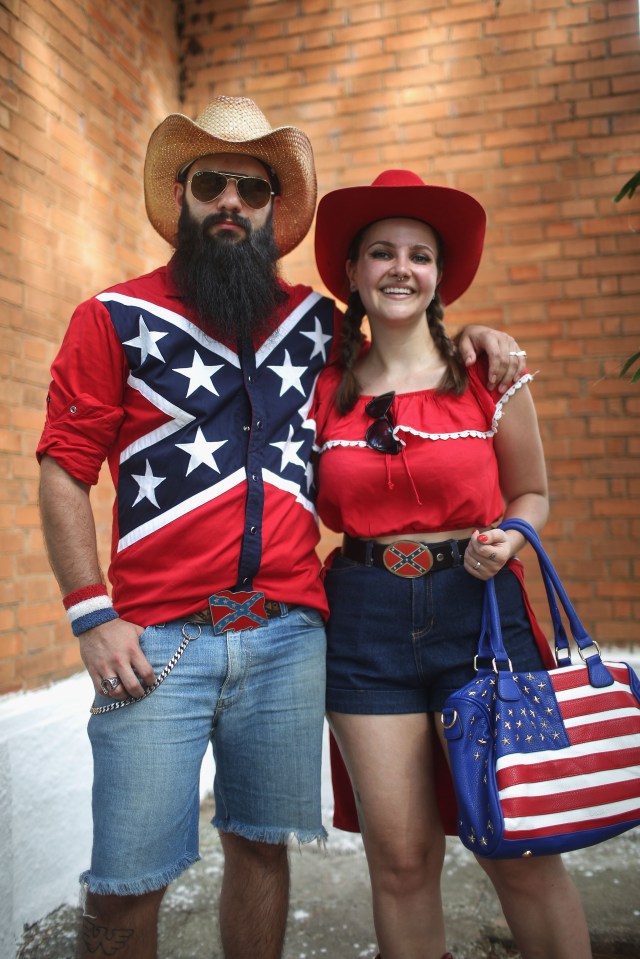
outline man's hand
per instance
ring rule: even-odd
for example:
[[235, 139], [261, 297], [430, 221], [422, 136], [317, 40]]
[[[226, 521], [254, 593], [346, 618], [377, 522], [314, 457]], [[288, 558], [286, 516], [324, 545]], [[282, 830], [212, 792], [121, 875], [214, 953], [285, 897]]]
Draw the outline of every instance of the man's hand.
[[151, 686], [155, 681], [155, 675], [152, 667], [142, 652], [139, 641], [143, 628], [122, 619], [115, 619], [87, 631], [79, 637], [81, 655], [86, 668], [90, 675], [97, 693], [104, 695], [100, 684], [103, 679], [117, 677], [121, 683], [109, 694], [112, 699], [123, 699], [130, 695], [136, 698], [143, 697], [146, 687]]
[[478, 353], [486, 353], [489, 367], [487, 384], [490, 390], [497, 387], [502, 394], [522, 375], [526, 367], [526, 352], [520, 349], [515, 339], [505, 332], [497, 331], [481, 325], [467, 325], [460, 333], [458, 339], [458, 350], [466, 367], [475, 363]]

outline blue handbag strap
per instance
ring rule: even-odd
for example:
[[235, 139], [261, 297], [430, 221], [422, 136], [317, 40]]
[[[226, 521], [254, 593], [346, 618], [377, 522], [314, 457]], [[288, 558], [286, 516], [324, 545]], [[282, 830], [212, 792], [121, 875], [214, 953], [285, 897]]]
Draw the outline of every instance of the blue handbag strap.
[[[536, 552], [549, 604], [556, 646], [556, 658], [561, 666], [571, 665], [568, 641], [558, 606], [559, 601], [565, 613], [572, 635], [588, 668], [591, 684], [598, 687], [612, 684], [614, 678], [602, 663], [598, 647], [584, 627], [567, 595], [558, 575], [543, 547], [537, 533], [529, 523], [521, 519], [514, 518], [503, 521], [499, 528], [506, 530], [513, 529], [521, 533]], [[494, 658], [498, 672], [510, 670], [502, 637], [499, 610], [493, 577], [485, 583], [485, 593], [481, 631], [478, 653], [480, 658]], [[566, 658], [558, 659], [558, 652], [566, 653]], [[593, 650], [588, 657], [583, 655], [586, 649]]]

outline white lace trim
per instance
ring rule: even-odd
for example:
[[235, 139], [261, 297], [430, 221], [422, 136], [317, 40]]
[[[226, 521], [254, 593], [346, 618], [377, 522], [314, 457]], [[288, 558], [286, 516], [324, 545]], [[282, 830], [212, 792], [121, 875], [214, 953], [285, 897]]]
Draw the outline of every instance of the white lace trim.
[[515, 393], [525, 385], [532, 381], [536, 374], [526, 373], [518, 380], [510, 386], [497, 403], [492, 422], [492, 434], [497, 433], [497, 425], [503, 414], [503, 407]]
[[[433, 441], [467, 438], [489, 439], [497, 433], [499, 420], [503, 417], [503, 407], [516, 392], [524, 385], [533, 380], [535, 374], [526, 373], [505, 392], [497, 403], [492, 420], [491, 429], [487, 431], [467, 430], [445, 433], [434, 433], [420, 431], [412, 427], [399, 424], [394, 427], [393, 436], [406, 446], [404, 441], [398, 434], [402, 432], [409, 433], [420, 438]], [[365, 440], [351, 440], [342, 439], [328, 441], [320, 447], [314, 445], [314, 450], [320, 454], [332, 448], [339, 447], [359, 447], [364, 449], [367, 445]]]

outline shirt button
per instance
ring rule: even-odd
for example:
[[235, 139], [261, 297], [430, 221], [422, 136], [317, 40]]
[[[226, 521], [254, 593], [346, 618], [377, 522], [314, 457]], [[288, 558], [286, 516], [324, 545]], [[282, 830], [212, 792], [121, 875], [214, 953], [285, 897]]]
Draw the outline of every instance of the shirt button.
[[77, 407], [74, 405], [73, 404], [70, 408], [70, 412], [74, 414], [77, 412]]
[[243, 431], [250, 431], [250, 426], [246, 425], [242, 427]]
[[254, 473], [250, 475], [253, 482], [257, 481], [257, 474]]
[[258, 420], [255, 425], [258, 430], [261, 430], [263, 425], [262, 422], [263, 421]]
[[251, 526], [253, 527], [250, 527], [250, 533], [253, 535], [257, 532], [257, 528], [255, 526]]
[[253, 384], [254, 380], [254, 377], [251, 375], [250, 374], [247, 378], [248, 383]]

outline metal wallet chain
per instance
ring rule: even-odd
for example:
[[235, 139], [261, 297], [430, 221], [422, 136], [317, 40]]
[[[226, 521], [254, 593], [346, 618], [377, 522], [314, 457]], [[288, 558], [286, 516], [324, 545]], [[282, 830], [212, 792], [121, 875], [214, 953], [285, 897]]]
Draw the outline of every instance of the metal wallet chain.
[[[144, 693], [141, 697], [135, 697], [131, 696], [123, 700], [114, 701], [104, 706], [90, 708], [91, 715], [100, 715], [141, 701], [150, 695], [163, 683], [177, 663], [191, 640], [195, 640], [199, 638], [201, 634], [201, 625], [192, 622], [183, 624], [182, 631], [183, 639], [179, 646], [167, 664], [151, 686], [147, 687]], [[188, 625], [195, 626], [198, 630], [198, 634], [190, 637], [186, 633], [184, 628]]]

